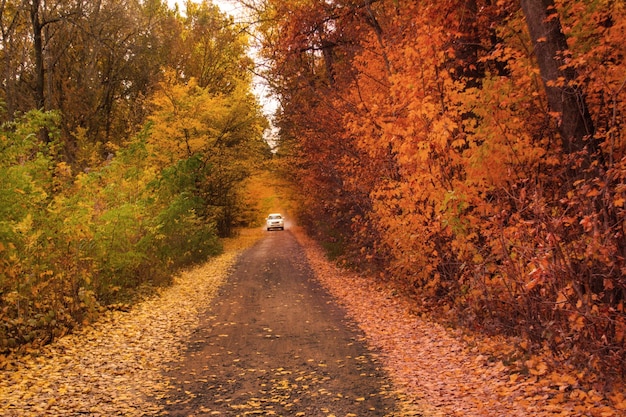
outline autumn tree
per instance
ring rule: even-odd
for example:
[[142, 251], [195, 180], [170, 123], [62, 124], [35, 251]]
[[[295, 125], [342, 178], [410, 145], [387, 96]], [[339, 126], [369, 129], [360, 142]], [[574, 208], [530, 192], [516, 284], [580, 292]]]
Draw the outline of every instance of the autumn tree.
[[23, 10], [19, 5], [11, 2], [3, 2], [0, 6], [0, 19], [2, 42], [2, 49], [1, 53], [2, 57], [3, 81], [3, 95], [6, 107], [6, 112], [10, 120], [18, 108], [22, 108], [25, 106], [20, 105], [20, 98], [27, 94], [19, 89], [25, 88], [23, 78], [19, 76], [26, 62], [25, 56], [26, 52], [22, 43], [24, 39], [27, 28], [22, 18]]
[[182, 35], [182, 42], [184, 43], [186, 52], [177, 68], [185, 78], [195, 78], [201, 87], [210, 89], [212, 93], [231, 93], [237, 86], [240, 80], [249, 76], [249, 70], [252, 64], [251, 59], [245, 54], [248, 43], [246, 35], [242, 28], [234, 22], [233, 18], [222, 15], [217, 6], [207, 2], [195, 3], [190, 2], [187, 6], [184, 21], [185, 31]]
[[590, 367], [607, 371], [621, 367], [615, 360], [624, 350], [624, 286], [620, 276], [623, 265], [623, 141], [620, 133], [624, 84], [618, 73], [624, 64], [616, 44], [624, 24], [623, 10], [612, 2], [588, 3], [566, 0], [555, 2], [494, 2], [488, 0], [471, 2], [331, 2], [307, 1], [289, 5], [268, 1], [263, 17], [264, 57], [273, 60], [268, 75], [283, 103], [279, 117], [282, 141], [278, 154], [284, 155], [294, 182], [305, 191], [302, 216], [325, 245], [348, 264], [377, 271], [377, 276], [392, 279], [425, 308], [441, 309], [448, 317], [488, 331], [522, 334], [538, 346], [549, 345], [566, 359], [587, 365], [588, 352], [601, 352]]
[[[232, 21], [209, 3], [191, 4], [189, 16], [202, 20], [202, 25], [186, 19], [159, 0], [110, 2], [6, 1], [0, 3], [2, 101], [7, 104], [0, 130], [0, 340], [0, 352], [41, 345], [97, 317], [106, 306], [134, 299], [138, 289], [167, 284], [175, 271], [221, 252], [221, 239], [252, 220], [243, 195], [244, 181], [270, 154], [262, 134], [267, 125], [252, 89], [246, 38]], [[193, 74], [215, 61], [220, 69], [204, 76], [201, 86]], [[198, 53], [202, 45], [211, 45], [210, 54]], [[42, 103], [48, 111], [35, 108]]]
[[197, 214], [217, 225], [221, 235], [228, 235], [240, 209], [242, 181], [251, 173], [267, 146], [262, 137], [266, 124], [254, 97], [241, 83], [231, 94], [212, 94], [209, 89], [199, 86], [194, 78], [185, 83], [180, 83], [171, 71], [152, 101], [155, 111], [151, 118], [154, 124], [154, 129], [149, 142], [152, 147], [154, 165], [161, 167], [174, 166], [182, 161], [195, 161], [198, 176], [193, 185], [193, 194], [202, 201]]

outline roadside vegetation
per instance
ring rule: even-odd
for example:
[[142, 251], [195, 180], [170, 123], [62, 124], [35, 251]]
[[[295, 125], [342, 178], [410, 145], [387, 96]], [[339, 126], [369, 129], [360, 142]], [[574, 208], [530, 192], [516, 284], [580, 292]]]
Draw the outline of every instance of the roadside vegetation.
[[483, 333], [517, 337], [524, 356], [549, 351], [554, 356], [554, 368], [571, 363], [601, 391], [611, 389], [626, 377], [626, 228], [626, 147], [624, 123], [626, 89], [623, 38], [626, 14], [622, 3], [610, 1], [555, 0], [494, 1], [292, 1], [266, 0], [259, 6], [264, 56], [270, 64], [267, 74], [283, 105], [277, 121], [281, 131], [279, 151], [285, 166], [284, 173], [299, 189], [299, 222], [342, 264], [371, 275], [372, 279], [393, 282], [398, 293], [410, 297], [416, 310], [428, 312], [448, 324]]
[[[236, 24], [209, 3], [189, 4], [184, 15], [167, 7], [165, 2], [38, 2], [7, 1], [0, 8], [0, 23], [3, 27], [1, 111], [0, 140], [0, 353], [36, 348], [99, 316], [107, 307], [126, 309], [126, 304], [157, 286], [168, 285], [177, 271], [221, 253], [224, 238], [233, 235], [237, 227], [250, 225], [259, 215], [245, 205], [246, 181], [271, 155], [262, 135], [267, 123], [251, 90], [250, 61], [246, 53], [247, 38]], [[38, 34], [44, 37], [44, 47], [36, 42]], [[38, 66], [38, 57], [46, 61], [45, 69]], [[30, 82], [41, 78], [44, 88]]]
[[0, 358], [0, 415], [7, 417], [32, 417], [78, 415], [120, 415], [129, 416], [164, 415], [162, 399], [172, 387], [172, 382], [167, 373], [171, 366], [184, 357], [188, 340], [201, 323], [201, 318], [208, 304], [215, 296], [242, 252], [263, 236], [261, 228], [245, 230], [235, 238], [224, 239], [224, 253], [200, 265], [188, 268], [172, 278], [173, 284], [123, 310], [110, 310], [101, 314], [97, 321], [42, 348]]

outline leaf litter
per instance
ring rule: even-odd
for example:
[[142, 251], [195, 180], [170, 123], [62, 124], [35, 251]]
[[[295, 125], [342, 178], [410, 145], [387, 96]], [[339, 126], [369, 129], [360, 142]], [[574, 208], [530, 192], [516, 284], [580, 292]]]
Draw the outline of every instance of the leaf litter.
[[421, 409], [420, 416], [507, 416], [562, 417], [583, 416], [626, 416], [626, 400], [620, 386], [604, 395], [585, 382], [585, 376], [562, 364], [554, 365], [548, 352], [512, 361], [513, 356], [520, 353], [514, 342], [501, 337], [488, 337], [467, 334], [447, 328], [413, 312], [414, 307], [409, 300], [396, 295], [393, 288], [339, 268], [325, 259], [322, 249], [303, 233], [295, 228], [294, 233], [305, 250], [310, 264], [320, 281], [364, 332], [371, 347], [381, 352], [380, 358], [396, 389], [407, 404], [418, 404]]
[[[495, 354], [511, 348], [509, 344], [495, 340], [485, 344], [411, 313], [411, 306], [383, 285], [338, 268], [326, 260], [321, 249], [295, 227], [294, 233], [304, 248], [312, 268], [321, 282], [363, 330], [370, 345], [381, 353], [380, 357], [403, 403], [401, 412], [403, 416], [626, 416], [626, 401], [623, 394], [614, 391], [610, 399], [580, 384], [580, 377], [570, 370], [549, 368], [547, 358], [535, 355], [522, 362], [526, 371], [507, 365]], [[198, 325], [199, 315], [224, 281], [240, 253], [262, 235], [252, 232], [230, 242], [224, 254], [199, 267], [188, 270], [176, 277], [172, 286], [162, 290], [158, 295], [138, 304], [128, 311], [109, 311], [97, 322], [28, 355], [3, 358], [4, 368], [0, 373], [0, 415], [11, 417], [74, 415], [108, 416], [115, 415], [134, 416], [157, 415], [162, 411], [159, 401], [171, 385], [163, 376], [163, 371], [180, 359], [189, 335]]]
[[133, 416], [158, 415], [161, 408], [154, 399], [166, 392], [169, 382], [162, 377], [163, 370], [180, 358], [186, 340], [199, 321], [199, 313], [214, 295], [243, 249], [252, 245], [262, 234], [250, 232], [239, 238], [226, 243], [224, 254], [200, 266], [184, 272], [176, 277], [172, 286], [161, 290], [159, 294], [138, 304], [128, 311], [109, 311], [95, 323], [74, 334], [64, 337], [40, 350], [25, 356], [6, 358], [5, 370], [0, 371], [0, 416], [11, 417], [75, 415], [107, 416], [116, 415]]

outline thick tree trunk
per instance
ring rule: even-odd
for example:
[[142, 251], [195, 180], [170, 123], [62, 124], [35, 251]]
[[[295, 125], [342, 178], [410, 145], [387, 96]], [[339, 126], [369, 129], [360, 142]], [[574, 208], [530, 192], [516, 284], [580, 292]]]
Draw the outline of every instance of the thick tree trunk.
[[593, 138], [594, 126], [582, 91], [576, 84], [576, 71], [570, 67], [564, 67], [563, 55], [568, 49], [566, 38], [562, 31], [560, 21], [553, 0], [520, 0], [523, 11], [525, 15], [535, 53], [546, 92], [550, 111], [560, 114], [559, 131], [562, 137], [564, 152], [569, 153], [581, 151], [587, 146], [592, 153], [596, 151], [597, 147]]

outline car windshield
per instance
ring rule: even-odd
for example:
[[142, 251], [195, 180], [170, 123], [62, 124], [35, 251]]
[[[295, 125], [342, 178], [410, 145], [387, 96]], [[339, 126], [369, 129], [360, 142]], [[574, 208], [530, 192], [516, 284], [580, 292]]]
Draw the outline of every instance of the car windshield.
[[272, 219], [281, 219], [281, 215], [271, 215], [267, 218]]

